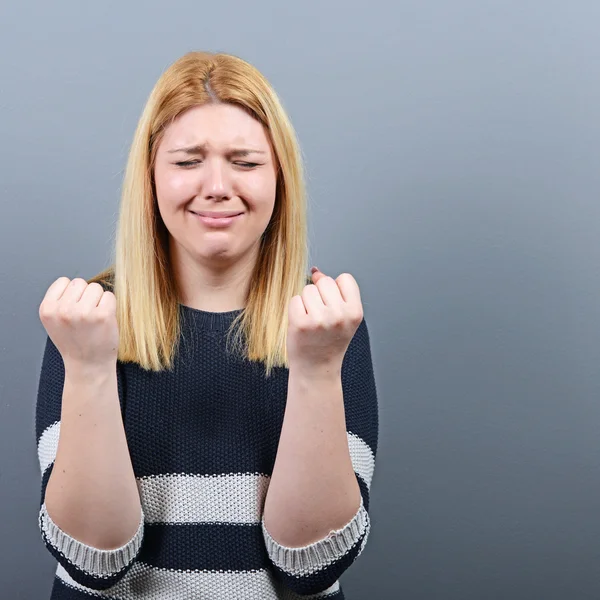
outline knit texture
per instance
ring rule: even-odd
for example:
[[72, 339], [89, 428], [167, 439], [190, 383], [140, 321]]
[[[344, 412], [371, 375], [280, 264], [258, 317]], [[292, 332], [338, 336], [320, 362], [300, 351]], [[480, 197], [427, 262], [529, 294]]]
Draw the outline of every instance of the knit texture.
[[180, 305], [182, 336], [173, 371], [151, 373], [134, 364], [117, 362], [118, 393], [127, 439], [142, 504], [139, 529], [127, 544], [115, 550], [99, 550], [73, 539], [52, 521], [44, 502], [46, 488], [54, 463], [59, 436], [64, 373], [63, 359], [47, 336], [38, 387], [36, 414], [36, 436], [42, 483], [39, 523], [43, 543], [58, 562], [50, 600], [74, 600], [99, 597], [120, 600], [199, 599], [214, 600], [294, 600], [302, 598], [337, 600], [345, 598], [339, 579], [363, 551], [370, 531], [369, 496], [378, 444], [378, 408], [368, 329], [364, 319], [350, 343], [341, 369], [348, 444], [361, 495], [361, 505], [352, 520], [323, 539], [302, 548], [288, 548], [276, 543], [263, 522], [263, 507], [275, 461], [287, 397], [288, 369], [277, 367], [269, 378], [264, 377], [264, 368], [226, 350], [226, 331], [239, 311], [212, 313]]

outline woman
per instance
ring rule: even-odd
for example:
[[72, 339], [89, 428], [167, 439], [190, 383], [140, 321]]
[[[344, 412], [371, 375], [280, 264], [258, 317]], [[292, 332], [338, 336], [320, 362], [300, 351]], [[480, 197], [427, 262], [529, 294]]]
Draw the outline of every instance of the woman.
[[38, 389], [36, 427], [42, 478], [40, 529], [47, 548], [59, 562], [51, 599], [74, 599], [104, 596], [117, 599], [170, 598], [250, 599], [344, 598], [338, 579], [363, 551], [369, 532], [369, 493], [378, 441], [377, 400], [368, 333], [356, 281], [348, 273], [333, 279], [314, 268], [307, 277], [306, 207], [300, 153], [292, 127], [272, 87], [252, 65], [231, 55], [190, 52], [174, 63], [159, 79], [141, 116], [130, 151], [119, 216], [114, 265], [90, 280], [59, 278], [47, 289], [38, 314], [48, 334]]

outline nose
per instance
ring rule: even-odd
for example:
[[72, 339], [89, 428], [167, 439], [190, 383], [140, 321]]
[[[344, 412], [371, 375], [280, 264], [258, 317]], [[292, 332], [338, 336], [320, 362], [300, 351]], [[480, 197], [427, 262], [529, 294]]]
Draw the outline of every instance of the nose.
[[226, 200], [232, 196], [231, 181], [226, 168], [219, 159], [206, 160], [203, 172], [204, 176], [203, 179], [204, 197], [209, 200], [218, 201]]

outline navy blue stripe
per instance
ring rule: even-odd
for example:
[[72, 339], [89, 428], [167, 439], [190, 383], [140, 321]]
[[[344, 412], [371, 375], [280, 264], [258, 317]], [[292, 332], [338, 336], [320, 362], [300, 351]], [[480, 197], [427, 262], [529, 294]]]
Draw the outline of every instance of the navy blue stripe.
[[366, 484], [361, 477], [357, 475], [357, 480], [363, 500], [363, 504], [367, 513], [369, 510], [370, 495]]
[[[72, 587], [63, 582], [59, 577], [55, 577], [51, 595], [51, 600], [88, 600], [92, 598], [98, 598], [98, 596]], [[102, 595], [103, 600], [111, 600], [112, 596]]]
[[[260, 524], [239, 525], [227, 524], [146, 524], [142, 546], [139, 556], [140, 561], [156, 567], [170, 569], [245, 570], [257, 570], [269, 567], [269, 561]], [[240, 552], [241, 547], [244, 551]]]
[[224, 370], [222, 360], [216, 361], [214, 357], [221, 352], [220, 340], [205, 335], [201, 347], [197, 348], [193, 339], [188, 339], [189, 358], [178, 363], [173, 372], [147, 372], [131, 362], [122, 365], [127, 398], [124, 420], [128, 438], [128, 445], [136, 476], [141, 477], [158, 474], [181, 473], [191, 474], [254, 473], [270, 474], [273, 470], [287, 395], [287, 372], [276, 372], [266, 382], [259, 368], [247, 362]]
[[[38, 382], [35, 422], [36, 441], [38, 445], [43, 432], [49, 427], [60, 420], [65, 375], [64, 362], [60, 353], [50, 338], [47, 335]], [[125, 397], [122, 378], [122, 363], [118, 362], [117, 367], [117, 384], [120, 404], [123, 411]]]
[[49, 337], [47, 335], [42, 361], [42, 365], [38, 382], [36, 417], [36, 442], [39, 443], [40, 438], [44, 431], [51, 425], [60, 419], [61, 414], [62, 396], [64, 381], [64, 364], [61, 355]]
[[273, 564], [273, 568], [276, 578], [285, 586], [297, 593], [301, 595], [307, 595], [317, 593], [326, 589], [335, 583], [349, 566], [352, 564], [358, 555], [362, 541], [367, 532], [365, 532], [351, 550], [341, 558], [326, 568], [319, 571], [309, 576], [293, 577], [288, 574]]
[[40, 503], [40, 508], [43, 503], [45, 498], [45, 494], [46, 490], [49, 480], [51, 474], [54, 466], [53, 462], [45, 471], [42, 476], [41, 492]]
[[342, 366], [342, 382], [347, 430], [361, 438], [371, 449], [375, 457], [377, 453], [379, 424], [377, 392], [372, 360], [369, 333], [366, 321], [363, 319], [350, 343], [345, 355]]
[[[174, 370], [157, 373], [143, 370], [133, 363], [123, 364], [123, 376], [127, 399], [124, 418], [130, 452], [136, 476], [141, 477], [159, 474], [181, 473], [192, 474], [252, 473], [272, 474], [286, 405], [288, 376], [288, 369], [276, 369], [269, 379], [265, 380], [259, 367], [231, 356], [226, 361], [238, 363], [224, 370], [222, 362], [213, 358], [223, 352], [221, 338], [209, 336], [204, 332], [202, 343], [194, 340], [194, 333], [188, 339], [186, 360], [177, 362]], [[347, 387], [355, 385], [347, 378], [346, 386], [348, 398], [346, 412], [349, 427], [354, 422], [353, 433], [374, 439], [377, 435], [358, 424], [362, 419], [373, 425], [372, 406], [364, 402], [365, 385], [370, 385], [367, 376], [356, 390]], [[211, 426], [207, 436], [207, 422]], [[195, 442], [184, 444], [184, 439]], [[237, 398], [231, 403], [227, 398]]]

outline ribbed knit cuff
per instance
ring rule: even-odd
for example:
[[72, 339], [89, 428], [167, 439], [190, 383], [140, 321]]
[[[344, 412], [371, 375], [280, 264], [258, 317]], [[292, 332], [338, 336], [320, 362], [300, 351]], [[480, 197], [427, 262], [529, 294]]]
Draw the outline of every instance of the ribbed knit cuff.
[[129, 564], [136, 556], [140, 548], [143, 537], [144, 525], [144, 515], [142, 510], [139, 526], [132, 539], [120, 548], [105, 550], [92, 547], [76, 540], [60, 529], [52, 520], [48, 513], [44, 502], [40, 510], [40, 524], [45, 538], [55, 549], [63, 555], [75, 566], [86, 573], [98, 576], [109, 575], [119, 572]]
[[274, 540], [266, 529], [263, 516], [262, 525], [264, 537], [269, 557], [276, 566], [293, 576], [304, 576], [309, 575], [326, 567], [343, 557], [360, 539], [363, 535], [367, 536], [370, 526], [369, 517], [361, 498], [359, 510], [350, 522], [340, 529], [331, 531], [328, 536], [305, 547], [293, 548], [283, 546]]

